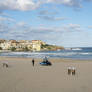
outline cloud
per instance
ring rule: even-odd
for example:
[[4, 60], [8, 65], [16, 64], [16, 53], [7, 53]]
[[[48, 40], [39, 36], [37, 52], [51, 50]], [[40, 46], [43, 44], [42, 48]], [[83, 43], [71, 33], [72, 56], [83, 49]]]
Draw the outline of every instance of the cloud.
[[89, 29], [92, 29], [92, 26], [88, 26]]
[[0, 16], [5, 17], [10, 17], [10, 18], [12, 17], [8, 14], [4, 12], [0, 12]]
[[10, 39], [24, 39], [29, 40], [27, 39], [31, 40], [36, 39], [43, 40], [47, 40], [52, 41], [53, 39], [53, 41], [63, 34], [64, 33], [79, 32], [79, 29], [82, 29], [78, 27], [77, 24], [73, 24], [76, 25], [75, 27], [70, 25], [66, 25], [66, 29], [65, 26], [56, 27], [52, 27], [40, 26], [36, 27], [32, 26], [28, 26], [26, 23], [27, 26], [21, 25], [19, 24], [23, 24], [21, 21], [21, 23], [17, 23], [14, 28], [13, 26], [12, 29], [8, 31], [9, 36], [7, 35]]
[[14, 22], [15, 20], [11, 18], [7, 17], [4, 17], [0, 16], [0, 21], [9, 21]]
[[[91, 1], [92, 1], [92, 0], [4, 0], [0, 0], [0, 12], [4, 10], [14, 10], [25, 11], [34, 10], [40, 7], [42, 5], [51, 4], [55, 3], [53, 4], [56, 5], [58, 4], [67, 6], [72, 7], [81, 8], [82, 7], [82, 3], [86, 1], [90, 2]], [[48, 12], [44, 12], [45, 14]]]
[[38, 18], [43, 19], [49, 21], [59, 21], [68, 19], [69, 18], [61, 17], [57, 17], [44, 15], [45, 16], [38, 16]]
[[[7, 17], [3, 17], [5, 18], [2, 18], [2, 22], [0, 22], [0, 31], [1, 35], [0, 33], [0, 38], [8, 39], [23, 40], [23, 39], [26, 40], [32, 40], [36, 39], [41, 40], [52, 43], [56, 43], [59, 39], [62, 39], [57, 37], [61, 37], [64, 33], [68, 34], [67, 33], [75, 32], [79, 32], [79, 30], [82, 30], [81, 25], [77, 24], [66, 24], [63, 26], [64, 25], [57, 26], [59, 27], [55, 26], [57, 27], [53, 26], [48, 26], [44, 25], [34, 26], [31, 25], [31, 26], [23, 21], [21, 22], [14, 22], [14, 23], [13, 25], [9, 25], [7, 22], [7, 18], [6, 20]], [[10, 22], [11, 24], [13, 23], [11, 22]], [[54, 41], [57, 40], [56, 42]]]
[[75, 7], [79, 7], [80, 9], [81, 5], [81, 0], [47, 0], [48, 3], [52, 3], [61, 4], [68, 6]]
[[74, 28], [80, 28], [80, 25], [78, 24], [69, 24], [69, 27]]
[[[10, 24], [16, 23], [15, 22], [15, 20], [13, 18], [9, 17], [10, 16], [4, 13], [3, 13], [1, 14], [0, 15], [0, 33], [6, 33], [10, 30]], [[2, 35], [3, 35], [4, 34], [2, 34]]]
[[54, 11], [43, 10], [37, 13], [40, 15], [55, 15], [59, 13], [56, 11], [52, 12]]
[[53, 38], [54, 37], [54, 33], [59, 31], [59, 28], [52, 27], [48, 27], [41, 25], [37, 27], [31, 26], [24, 22], [18, 22], [16, 23], [15, 21], [14, 25], [10, 26], [9, 24], [5, 22], [4, 24], [3, 20], [4, 21], [6, 20], [2, 19], [2, 23], [0, 21], [0, 33], [3, 33], [1, 34], [3, 35], [0, 34], [0, 38], [3, 38], [8, 39], [6, 38], [10, 39], [14, 39], [19, 40], [20, 39], [24, 39], [28, 40], [29, 38], [29, 40], [36, 39], [41, 39], [39, 40], [43, 39], [47, 39], [47, 37], [50, 38], [48, 37], [52, 38], [49, 36], [53, 34]]
[[54, 21], [67, 20], [69, 18], [61, 17], [55, 17], [58, 13], [59, 15], [59, 11], [58, 10], [56, 11], [48, 10], [50, 11], [46, 10], [42, 10], [38, 12], [38, 18], [44, 20], [50, 21]]
[[22, 11], [33, 10], [39, 7], [41, 3], [39, 0], [37, 1], [39, 2], [34, 2], [34, 0], [3, 0], [1, 1], [0, 2], [0, 10], [18, 10]]
[[81, 26], [82, 25], [76, 24], [68, 24], [63, 26], [63, 30], [66, 30], [68, 32], [73, 32], [82, 31], [83, 30]]

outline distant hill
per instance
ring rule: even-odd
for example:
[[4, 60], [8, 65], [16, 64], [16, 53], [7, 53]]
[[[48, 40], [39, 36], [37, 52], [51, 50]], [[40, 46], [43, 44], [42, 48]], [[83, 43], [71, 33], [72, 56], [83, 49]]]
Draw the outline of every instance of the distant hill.
[[42, 51], [46, 50], [49, 51], [62, 50], [65, 48], [61, 46], [52, 45], [46, 44], [45, 45], [41, 45], [41, 49]]

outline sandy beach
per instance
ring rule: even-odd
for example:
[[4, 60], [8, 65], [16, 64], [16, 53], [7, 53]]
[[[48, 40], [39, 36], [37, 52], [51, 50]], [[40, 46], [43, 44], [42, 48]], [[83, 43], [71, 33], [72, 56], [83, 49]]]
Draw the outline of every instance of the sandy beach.
[[[84, 60], [86, 61], [81, 60], [77, 60], [61, 59], [48, 59], [52, 62], [52, 66], [42, 66], [38, 63], [42, 61], [42, 59], [35, 59], [35, 65], [33, 68], [31, 60], [31, 58], [16, 58], [0, 57], [0, 92], [92, 92], [92, 63], [91, 59], [90, 61]], [[76, 74], [74, 75], [68, 75], [67, 72], [67, 67], [70, 67], [69, 66], [73, 67], [72, 66], [76, 67]], [[2, 65], [4, 63], [8, 63], [9, 67], [7, 68]]]

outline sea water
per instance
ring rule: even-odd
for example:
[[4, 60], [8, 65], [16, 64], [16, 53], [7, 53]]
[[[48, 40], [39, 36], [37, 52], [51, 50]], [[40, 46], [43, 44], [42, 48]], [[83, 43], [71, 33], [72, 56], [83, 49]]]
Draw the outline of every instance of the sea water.
[[24, 57], [29, 58], [27, 57], [36, 58], [44, 58], [45, 56], [49, 58], [63, 58], [78, 59], [88, 60], [92, 59], [92, 47], [84, 47], [78, 48], [79, 47], [75, 48], [65, 48], [65, 50], [50, 51], [46, 51], [36, 52], [4, 52], [0, 53], [0, 56], [13, 57]]

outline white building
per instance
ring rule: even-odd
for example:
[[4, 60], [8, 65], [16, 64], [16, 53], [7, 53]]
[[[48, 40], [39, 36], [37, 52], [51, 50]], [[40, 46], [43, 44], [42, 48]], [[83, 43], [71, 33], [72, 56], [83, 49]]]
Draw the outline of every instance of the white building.
[[3, 50], [8, 50], [11, 46], [12, 45], [8, 42], [3, 42], [5, 43], [1, 43], [0, 46]]

